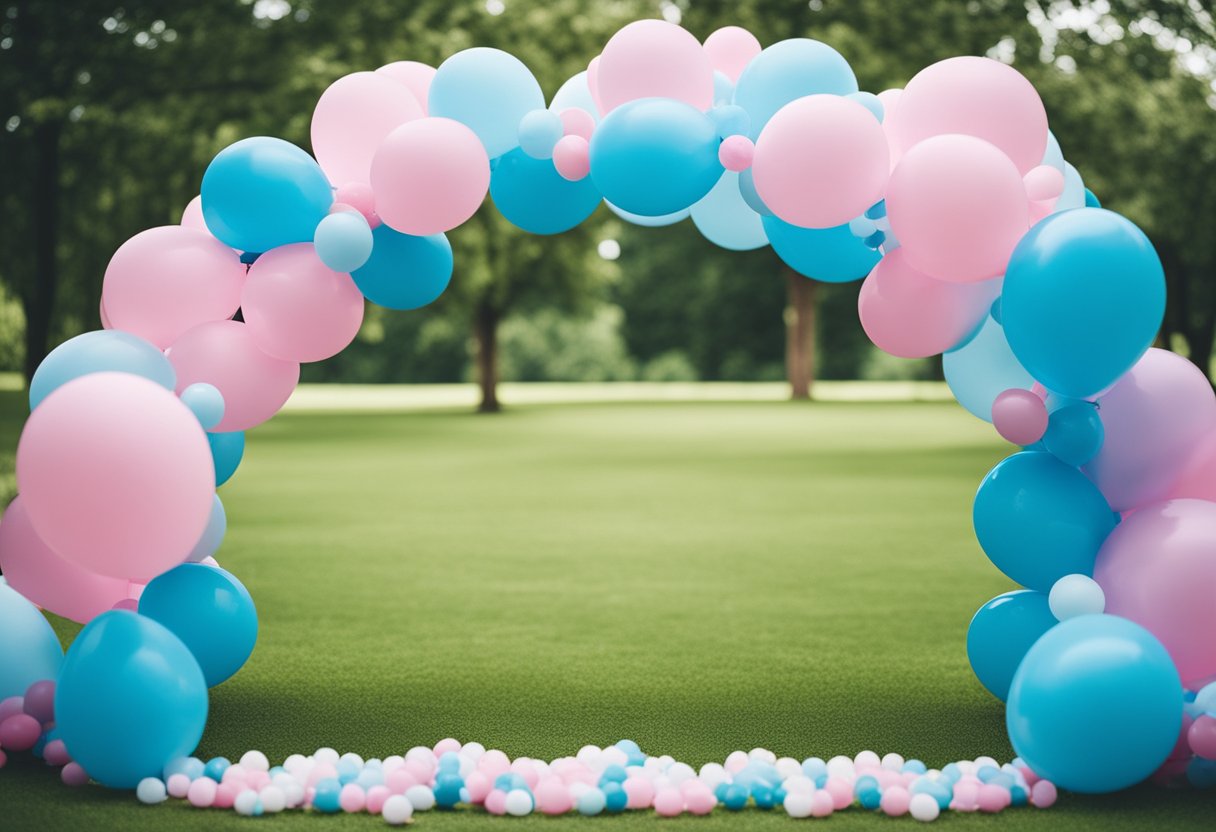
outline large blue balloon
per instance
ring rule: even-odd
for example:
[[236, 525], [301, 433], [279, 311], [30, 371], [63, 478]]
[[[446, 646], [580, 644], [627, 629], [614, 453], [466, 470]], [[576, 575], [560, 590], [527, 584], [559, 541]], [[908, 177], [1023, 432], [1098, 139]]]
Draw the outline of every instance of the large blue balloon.
[[1030, 389], [1035, 381], [1018, 362], [1007, 342], [1004, 329], [993, 317], [988, 316], [975, 335], [963, 345], [943, 354], [943, 368], [945, 379], [957, 401], [972, 414], [987, 422], [992, 422], [992, 405], [999, 394], [1010, 388]]
[[543, 91], [528, 67], [513, 55], [498, 49], [475, 47], [455, 53], [440, 65], [430, 84], [427, 103], [428, 114], [433, 117], [446, 117], [463, 123], [475, 132], [485, 147], [489, 158], [494, 159], [518, 147], [518, 129], [522, 118], [531, 111], [545, 108]]
[[258, 619], [252, 598], [240, 581], [221, 568], [195, 563], [186, 563], [160, 575], [149, 582], [139, 600], [139, 613], [164, 625], [183, 642], [198, 662], [208, 687], [214, 687], [234, 675], [244, 664], [252, 653], [257, 639]]
[[447, 288], [453, 271], [453, 258], [451, 246], [444, 234], [417, 237], [400, 233], [383, 224], [374, 229], [374, 248], [366, 264], [350, 274], [356, 285], [368, 300], [388, 308], [407, 310], [423, 307], [437, 299]]
[[62, 343], [46, 356], [35, 372], [29, 386], [29, 397], [31, 410], [56, 389], [71, 380], [90, 373], [109, 371], [125, 372], [147, 378], [171, 391], [175, 389], [176, 375], [173, 367], [160, 349], [138, 336], [118, 330], [100, 330], [81, 334]]
[[1182, 722], [1182, 683], [1167, 651], [1151, 633], [1131, 621], [1110, 615], [1086, 615], [1066, 620], [1051, 630], [1031, 647], [1012, 681], [1006, 715], [1007, 728], [1014, 750], [1036, 774], [1067, 790], [1085, 793], [1105, 793], [1127, 788], [1145, 779], [1164, 763], [1177, 742]]
[[74, 759], [96, 780], [110, 788], [133, 789], [144, 777], [159, 777], [169, 761], [192, 754], [202, 736], [208, 711], [207, 689], [199, 665], [181, 640], [158, 622], [129, 611], [116, 610], [98, 616], [81, 631], [67, 653], [57, 683], [55, 698], [56, 727]]
[[1008, 457], [991, 470], [982, 483], [974, 501], [973, 518], [976, 535], [987, 556], [1004, 574], [1025, 587], [1047, 594], [1058, 579], [1069, 574], [1092, 575], [1097, 551], [1116, 524], [1116, 516], [1097, 487], [1079, 471], [1045, 452], [1025, 451]]
[[830, 94], [845, 96], [860, 91], [856, 77], [848, 63], [835, 49], [817, 40], [799, 38], [781, 41], [766, 48], [745, 67], [736, 84], [733, 102], [747, 110], [751, 118], [751, 136], [754, 140], [774, 114], [793, 100], [815, 94]]
[[616, 215], [629, 223], [643, 227], [663, 227], [676, 224], [689, 217], [691, 212], [688, 208], [669, 214], [651, 217], [631, 213], [620, 208], [605, 200], [605, 205]]
[[201, 185], [201, 203], [205, 223], [213, 236], [230, 246], [246, 252], [260, 253], [289, 243], [312, 242], [316, 227], [327, 214], [333, 199], [331, 186], [318, 164], [309, 154], [292, 144], [277, 138], [255, 137], [237, 142], [220, 151], [206, 168]]
[[600, 114], [590, 91], [587, 79], [587, 74], [585, 70], [569, 78], [556, 92], [550, 104], [550, 109], [560, 113], [563, 109], [576, 108], [583, 109], [589, 113], [598, 125]]
[[765, 232], [774, 250], [785, 263], [801, 274], [821, 281], [834, 283], [847, 282], [864, 278], [882, 258], [880, 253], [865, 246], [863, 242], [851, 233], [848, 224], [826, 229], [803, 228], [789, 224], [774, 216], [764, 216], [762, 220]]
[[59, 641], [46, 618], [37, 607], [13, 589], [0, 576], [0, 700], [13, 696], [23, 695], [34, 682], [57, 678], [64, 656]]
[[1071, 398], [1089, 398], [1110, 386], [1145, 353], [1158, 333], [1165, 309], [1165, 285], [1162, 265], [1150, 241], [1139, 228], [1121, 215], [1099, 208], [1079, 208], [1050, 216], [1032, 228], [1014, 250], [1005, 277], [1002, 302], [1002, 319], [1011, 349], [1025, 369], [1050, 390]]
[[1006, 700], [1014, 674], [1030, 647], [1057, 622], [1049, 607], [1047, 595], [1029, 590], [1019, 590], [998, 595], [977, 610], [968, 628], [966, 640], [968, 658], [978, 680], [995, 696], [1002, 701]]
[[689, 208], [713, 189], [724, 170], [718, 158], [719, 140], [714, 122], [705, 114], [685, 103], [666, 98], [647, 98], [628, 102], [616, 108], [604, 118], [593, 135], [590, 146], [590, 176], [606, 199], [629, 212], [649, 216], [661, 216]]
[[227, 482], [235, 472], [241, 463], [245, 447], [245, 437], [243, 432], [235, 432], [208, 433], [208, 439], [213, 457], [217, 488]]
[[577, 181], [570, 181], [558, 174], [551, 159], [534, 159], [520, 149], [515, 149], [500, 159], [491, 176], [490, 193], [495, 205], [505, 218], [518, 227], [533, 234], [555, 234], [574, 228], [593, 213], [601, 202], [601, 195], [589, 176]]
[[692, 206], [691, 216], [696, 227], [707, 240], [723, 248], [740, 251], [756, 249], [768, 244], [761, 216], [751, 209], [740, 191], [740, 178], [738, 173], [727, 171], [707, 196]]

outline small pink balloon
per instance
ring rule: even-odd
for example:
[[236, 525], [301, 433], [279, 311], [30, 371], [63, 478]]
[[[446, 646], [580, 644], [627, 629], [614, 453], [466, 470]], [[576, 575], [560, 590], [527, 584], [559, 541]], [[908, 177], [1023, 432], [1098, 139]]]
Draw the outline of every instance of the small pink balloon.
[[201, 202], [201, 195], [196, 195], [186, 206], [180, 218], [179, 225], [201, 231], [210, 234], [203, 217]]
[[233, 321], [221, 321], [201, 325], [189, 331], [176, 341], [167, 355], [177, 374], [177, 389], [179, 393], [194, 382], [205, 382], [216, 387], [223, 397], [225, 405], [223, 418], [213, 430], [220, 432], [247, 430], [271, 418], [283, 405], [294, 390], [299, 378], [299, 364], [269, 356], [258, 348], [246, 324]]
[[1023, 178], [1028, 197], [1031, 201], [1054, 201], [1062, 194], [1064, 187], [1064, 174], [1058, 169], [1049, 165], [1040, 165], [1027, 172]]
[[133, 612], [138, 612], [138, 599], [125, 598], [114, 603], [111, 609], [116, 610], [123, 610]]
[[383, 785], [377, 785], [367, 789], [366, 800], [366, 809], [369, 814], [377, 815], [381, 813], [384, 805], [391, 793], [387, 787]]
[[761, 52], [762, 48], [760, 43], [752, 33], [738, 26], [728, 26], [716, 30], [707, 37], [703, 47], [709, 58], [712, 68], [726, 75], [732, 83], [737, 82], [740, 75], [749, 62]]
[[859, 103], [836, 95], [814, 95], [794, 100], [780, 109], [767, 123], [756, 142], [755, 157], [752, 168], [756, 191], [765, 204], [782, 220], [801, 227], [827, 228], [841, 225], [858, 216], [881, 199], [890, 174], [887, 142], [880, 123]]
[[217, 808], [228, 809], [233, 807], [237, 795], [242, 788], [234, 783], [222, 783], [217, 787], [214, 800], [212, 805]]
[[657, 814], [664, 817], [674, 817], [684, 811], [685, 805], [683, 796], [678, 789], [669, 786], [659, 789], [654, 799], [654, 807]]
[[405, 85], [411, 92], [422, 110], [424, 115], [428, 112], [427, 107], [429, 87], [437, 70], [429, 65], [415, 61], [397, 61], [378, 68], [376, 72]]
[[364, 71], [346, 75], [332, 83], [321, 96], [314, 110], [311, 123], [311, 138], [313, 150], [319, 164], [332, 184], [340, 186], [350, 182], [369, 183], [372, 159], [381, 143], [398, 126], [425, 116], [424, 111], [412, 93], [399, 82], [382, 73]]
[[754, 161], [755, 145], [749, 138], [743, 135], [733, 135], [724, 139], [719, 147], [719, 160], [726, 169], [733, 172], [741, 172], [751, 167]]
[[171, 797], [179, 799], [187, 797], [190, 784], [192, 782], [186, 774], [182, 773], [175, 773], [168, 778], [166, 784], [167, 792]]
[[709, 814], [717, 804], [717, 800], [711, 789], [699, 781], [690, 779], [688, 788], [683, 791], [683, 795], [686, 808], [691, 814], [699, 816]]
[[376, 194], [377, 212], [384, 223], [404, 234], [424, 236], [451, 230], [469, 219], [480, 206], [488, 190], [490, 178], [489, 161], [484, 147], [474, 132], [459, 122], [450, 119], [426, 117], [404, 124], [388, 135], [380, 145], [372, 162], [371, 184]]
[[64, 766], [61, 772], [61, 779], [67, 786], [78, 787], [86, 785], [89, 781], [89, 777], [83, 768], [77, 762], [70, 762]]
[[1046, 112], [1037, 91], [1023, 75], [1009, 65], [985, 57], [961, 56], [940, 61], [920, 71], [907, 84], [900, 102], [898, 118], [893, 126], [892, 138], [904, 154], [927, 138], [947, 134], [962, 134], [977, 137], [995, 145], [1023, 175], [1040, 164], [1047, 146], [1048, 128]]
[[436, 757], [440, 757], [444, 754], [450, 752], [455, 753], [459, 753], [462, 747], [461, 743], [454, 738], [449, 737], [441, 740], [434, 746], [433, 751]]
[[569, 789], [560, 777], [546, 777], [539, 782], [535, 789], [534, 796], [537, 808], [546, 815], [560, 815], [570, 811], [573, 805]]
[[43, 756], [47, 764], [56, 767], [61, 767], [71, 762], [71, 758], [67, 751], [63, 740], [56, 739], [47, 743], [44, 749]]
[[0, 747], [13, 751], [27, 751], [33, 748], [42, 734], [42, 727], [38, 720], [27, 714], [22, 713], [10, 716], [0, 723]]
[[200, 777], [189, 783], [185, 797], [189, 803], [196, 808], [207, 808], [212, 806], [215, 801], [219, 785], [209, 777]]
[[567, 136], [571, 135], [580, 136], [589, 142], [596, 127], [596, 122], [594, 116], [582, 108], [573, 107], [562, 110], [559, 115], [563, 125], [563, 135]]
[[1019, 388], [1012, 388], [1004, 391], [995, 398], [992, 408], [992, 422], [999, 434], [1009, 442], [1023, 447], [1032, 445], [1042, 439], [1048, 425], [1049, 416], [1044, 401], [1031, 391]]
[[854, 797], [852, 785], [849, 781], [839, 777], [829, 777], [824, 787], [825, 793], [829, 795], [832, 801], [833, 809], [838, 810], [843, 809], [852, 804]]
[[1011, 795], [1008, 790], [1000, 786], [988, 784], [983, 784], [978, 788], [977, 802], [979, 810], [986, 813], [993, 813], [1000, 812], [1011, 803]]
[[1055, 785], [1049, 781], [1042, 780], [1035, 783], [1032, 787], [1029, 802], [1037, 808], [1043, 809], [1048, 808], [1056, 802], [1058, 795]]
[[891, 174], [886, 196], [886, 205], [892, 229], [906, 253], [909, 263], [931, 277], [957, 282], [975, 282], [1002, 275], [1014, 248], [1029, 227], [1029, 203], [1019, 171], [999, 149], [983, 140], [963, 135], [946, 135], [927, 139], [906, 152]]
[[339, 796], [339, 804], [343, 811], [349, 813], [357, 813], [363, 811], [366, 807], [366, 795], [362, 787], [354, 783], [349, 783], [341, 789]]
[[486, 811], [493, 815], [505, 815], [506, 811], [506, 792], [500, 789], [493, 789], [487, 796], [484, 802], [484, 807]]
[[474, 771], [465, 779], [465, 787], [469, 793], [469, 802], [475, 805], [483, 803], [493, 786], [493, 781], [486, 775], [479, 771]]
[[380, 218], [375, 212], [375, 200], [374, 193], [370, 185], [360, 182], [349, 182], [337, 188], [334, 196], [335, 202], [331, 209], [331, 214], [339, 204], [348, 206], [361, 214], [368, 223], [369, 227], [373, 229], [380, 225]]
[[599, 97], [597, 105], [603, 114], [626, 102], [642, 98], [659, 97], [676, 99], [706, 112], [713, 104], [713, 70], [709, 56], [694, 36], [685, 29], [666, 21], [650, 19], [632, 22], [616, 32], [603, 48], [594, 82], [589, 76], [589, 82], [598, 87]]
[[1195, 756], [1209, 760], [1216, 760], [1216, 717], [1206, 714], [1201, 716], [1192, 723], [1187, 732], [1187, 740], [1190, 748]]
[[883, 813], [891, 817], [902, 816], [908, 812], [911, 797], [908, 791], [901, 786], [891, 786], [882, 791], [880, 802], [880, 808]]
[[810, 806], [811, 816], [817, 818], [823, 818], [832, 815], [836, 808], [836, 800], [833, 794], [826, 790], [817, 790], [811, 796], [811, 804]]
[[562, 177], [570, 181], [578, 181], [584, 179], [589, 173], [590, 168], [589, 155], [589, 142], [584, 138], [577, 135], [568, 135], [561, 138], [554, 147], [553, 162], [556, 170]]
[[403, 794], [409, 788], [420, 783], [416, 777], [403, 767], [400, 767], [388, 773], [385, 779], [385, 783], [393, 794]]
[[652, 781], [640, 776], [629, 776], [622, 785], [627, 797], [627, 809], [642, 809], [650, 807], [655, 797], [655, 787]]
[[120, 246], [108, 264], [103, 282], [102, 301], [112, 327], [139, 335], [164, 350], [185, 331], [201, 323], [232, 318], [239, 306], [245, 268], [234, 251], [205, 232], [181, 226], [163, 226], [141, 232]]

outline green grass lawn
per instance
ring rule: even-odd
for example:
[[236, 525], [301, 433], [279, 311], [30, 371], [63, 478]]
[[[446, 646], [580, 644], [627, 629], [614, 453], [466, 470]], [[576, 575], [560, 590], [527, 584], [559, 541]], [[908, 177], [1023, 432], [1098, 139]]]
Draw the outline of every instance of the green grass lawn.
[[[547, 759], [630, 736], [652, 753], [670, 753], [695, 765], [760, 745], [796, 757], [895, 751], [934, 765], [983, 754], [1009, 758], [1002, 707], [973, 680], [964, 651], [964, 631], [975, 608], [1010, 585], [985, 559], [970, 530], [971, 497], [984, 473], [1007, 452], [988, 428], [951, 404], [723, 403], [528, 405], [491, 418], [459, 412], [288, 413], [250, 434], [245, 463], [222, 492], [231, 526], [218, 560], [245, 581], [258, 604], [262, 628], [257, 650], [241, 674], [215, 690], [200, 757], [263, 749], [273, 760], [326, 745], [381, 757], [451, 736]], [[254, 821], [183, 806], [142, 807], [130, 794], [62, 787], [54, 773], [16, 754], [0, 775], [0, 830], [71, 829], [381, 828], [368, 816], [317, 817], [296, 812]], [[1015, 809], [997, 817], [949, 814], [940, 821], [957, 828], [1129, 830], [1211, 828], [1215, 796], [1144, 788], [1110, 798], [1065, 797], [1052, 810]], [[666, 823], [648, 812], [598, 819], [499, 819], [472, 810], [418, 815], [419, 827], [628, 828]], [[719, 809], [707, 818], [679, 820], [699, 828], [788, 828], [785, 813], [750, 810], [741, 818]], [[23, 413], [19, 394], [5, 393], [0, 450], [11, 455]], [[852, 809], [830, 819], [834, 829], [871, 828], [900, 822]]]

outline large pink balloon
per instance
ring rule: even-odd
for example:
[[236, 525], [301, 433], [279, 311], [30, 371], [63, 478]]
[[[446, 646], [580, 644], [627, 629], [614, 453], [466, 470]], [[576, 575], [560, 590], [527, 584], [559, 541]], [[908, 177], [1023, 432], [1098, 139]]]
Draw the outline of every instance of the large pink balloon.
[[366, 183], [370, 181], [371, 162], [383, 139], [401, 124], [424, 117], [425, 112], [408, 88], [388, 75], [375, 72], [356, 72], [340, 78], [328, 87], [318, 101], [311, 121], [311, 142], [318, 162], [332, 184], [337, 187], [352, 183]]
[[62, 557], [87, 570], [114, 577], [148, 579], [182, 562], [199, 540], [209, 520], [214, 499], [215, 477], [209, 442], [195, 415], [175, 396], [156, 383], [127, 373], [104, 372], [86, 375], [65, 384], [47, 397], [28, 418], [17, 449], [16, 472], [21, 498], [37, 536]]
[[600, 110], [605, 113], [631, 100], [652, 97], [665, 97], [682, 101], [704, 111], [713, 105], [713, 69], [709, 56], [692, 34], [677, 25], [665, 21], [652, 19], [632, 22], [616, 32], [607, 43], [599, 59], [595, 81], [598, 88]]
[[1212, 430], [1201, 443], [1190, 459], [1178, 480], [1173, 484], [1168, 494], [1168, 498], [1196, 498], [1216, 502], [1216, 430]]
[[472, 216], [480, 206], [488, 190], [490, 178], [489, 160], [482, 142], [467, 126], [451, 119], [429, 117], [403, 124], [384, 139], [374, 157], [371, 172], [371, 184], [376, 195], [376, 210], [382, 221], [397, 231], [414, 236], [425, 236], [450, 230], [460, 225]]
[[276, 248], [264, 254], [251, 266], [242, 296], [242, 313], [249, 333], [258, 348], [272, 357], [294, 362], [310, 362], [323, 360], [338, 353], [353, 341], [363, 321], [365, 301], [349, 275], [331, 270], [319, 259], [312, 244], [301, 243]]
[[1114, 510], [1123, 511], [1164, 499], [1216, 427], [1216, 398], [1205, 374], [1188, 360], [1172, 352], [1153, 347], [1097, 402], [1105, 436], [1101, 450], [1082, 470], [1097, 484]]
[[201, 200], [201, 195], [196, 195], [187, 205], [184, 209], [179, 222], [181, 226], [198, 230], [211, 234], [206, 226], [202, 211]]
[[1216, 503], [1191, 499], [1181, 499], [1152, 504], [1133, 512], [1120, 523], [1103, 544], [1096, 561], [1094, 576], [1106, 595], [1106, 612], [1130, 619], [1151, 631], [1170, 653], [1184, 682], [1199, 681], [1216, 673], [1216, 605], [1213, 601], [1213, 589], [1216, 585]]
[[246, 270], [237, 253], [204, 231], [181, 226], [163, 226], [142, 231], [120, 246], [111, 259], [105, 273], [102, 296], [107, 315], [114, 328], [138, 335], [164, 349], [185, 331], [201, 323], [231, 318], [238, 309]]
[[721, 72], [733, 82], [737, 82], [740, 75], [749, 62], [762, 51], [761, 44], [752, 33], [738, 26], [728, 26], [712, 32], [705, 41], [703, 47], [709, 58], [713, 69]]
[[424, 116], [428, 111], [428, 96], [430, 84], [437, 70], [432, 66], [416, 61], [397, 61], [378, 68], [376, 72], [384, 75], [408, 87], [421, 109]]
[[889, 177], [889, 150], [880, 122], [861, 104], [836, 95], [813, 95], [794, 100], [777, 111], [763, 129], [756, 143], [752, 170], [756, 191], [765, 205], [782, 220], [801, 227], [824, 228], [839, 226], [857, 217], [881, 199]]
[[[906, 153], [892, 172], [887, 188], [886, 205], [892, 230], [906, 252], [909, 264], [937, 279], [961, 282], [981, 281], [1003, 274], [1014, 247], [1029, 228], [1030, 207], [1021, 176], [1011, 161], [997, 148], [983, 140], [961, 134], [929, 138]], [[907, 91], [898, 106], [896, 118], [902, 119]]]
[[204, 382], [215, 386], [222, 394], [225, 404], [223, 418], [212, 431], [226, 432], [247, 430], [271, 418], [289, 398], [299, 380], [299, 364], [270, 356], [258, 348], [246, 324], [233, 321], [221, 321], [201, 325], [186, 333], [174, 343], [167, 355], [177, 374], [177, 389], [179, 393], [192, 383]]
[[598, 115], [606, 114], [606, 110], [600, 93], [598, 81], [601, 56], [596, 56], [589, 61], [587, 69], [587, 74], [586, 79], [590, 93]]
[[1023, 174], [1041, 163], [1048, 142], [1048, 124], [1044, 106], [1034, 86], [1014, 68], [990, 58], [963, 56], [946, 59], [923, 69], [908, 82], [900, 101], [898, 118], [892, 125], [892, 138], [903, 154], [926, 138], [946, 134], [963, 134], [981, 138], [999, 148]]
[[892, 140], [896, 115], [896, 107], [903, 94], [903, 88], [890, 88], [876, 94], [883, 107], [883, 116], [882, 127], [887, 138], [890, 155], [890, 168], [894, 169], [902, 155], [896, 142]]
[[930, 277], [910, 266], [901, 247], [886, 254], [865, 280], [859, 293], [858, 310], [862, 326], [872, 342], [887, 353], [906, 358], [928, 357], [952, 349], [974, 333], [986, 316], [1000, 290], [999, 279], [973, 284], [948, 283]]

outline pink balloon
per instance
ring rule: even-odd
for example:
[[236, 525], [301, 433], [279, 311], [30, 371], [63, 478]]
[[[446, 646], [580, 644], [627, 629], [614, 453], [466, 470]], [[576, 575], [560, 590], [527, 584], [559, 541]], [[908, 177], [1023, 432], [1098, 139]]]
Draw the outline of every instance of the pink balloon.
[[38, 537], [65, 559], [87, 570], [118, 578], [148, 579], [182, 562], [200, 539], [209, 519], [214, 498], [215, 476], [209, 443], [196, 417], [177, 397], [154, 382], [126, 373], [102, 372], [79, 377], [51, 393], [29, 417], [18, 445], [16, 464], [17, 480], [25, 510]]
[[562, 110], [559, 115], [563, 125], [563, 135], [576, 135], [590, 141], [596, 125], [595, 117], [584, 109], [577, 107], [570, 107]]
[[382, 221], [397, 231], [414, 236], [424, 236], [451, 230], [469, 219], [480, 206], [488, 190], [490, 178], [489, 160], [480, 139], [465, 125], [451, 119], [427, 117], [402, 125], [386, 137], [376, 152], [371, 168], [371, 184], [376, 194], [376, 209]]
[[710, 60], [712, 68], [725, 74], [732, 82], [736, 82], [746, 65], [761, 52], [762, 48], [760, 43], [752, 33], [738, 26], [728, 26], [712, 32], [705, 41], [703, 47]]
[[741, 135], [732, 135], [724, 139], [719, 148], [719, 160], [726, 169], [733, 172], [741, 172], [751, 167], [754, 161], [755, 145], [748, 137]]
[[858, 312], [864, 330], [874, 344], [889, 354], [906, 358], [922, 358], [942, 353], [954, 348], [973, 334], [984, 320], [1000, 289], [999, 280], [972, 284], [949, 283], [929, 277], [909, 264], [903, 247], [887, 253], [863, 282], [858, 298]]
[[1031, 201], [1055, 201], [1062, 194], [1065, 182], [1063, 173], [1057, 168], [1047, 165], [1040, 165], [1028, 172], [1023, 178], [1028, 197]]
[[432, 66], [416, 61], [397, 61], [378, 68], [376, 72], [390, 78], [399, 83], [403, 84], [408, 88], [419, 105], [424, 116], [428, 111], [428, 96], [430, 84], [437, 70]]
[[425, 113], [411, 92], [386, 74], [371, 72], [356, 72], [340, 78], [328, 87], [318, 101], [312, 117], [311, 128], [312, 146], [318, 162], [332, 184], [339, 187], [352, 182], [369, 183], [372, 159], [384, 138], [400, 125], [424, 117]]
[[1081, 469], [1101, 490], [1114, 510], [1123, 511], [1165, 498], [1216, 427], [1216, 398], [1205, 374], [1188, 360], [1170, 351], [1152, 348], [1097, 402], [1106, 438], [1096, 457]]
[[883, 107], [883, 118], [882, 125], [884, 134], [887, 138], [890, 156], [890, 168], [894, 169], [902, 155], [896, 143], [892, 138], [892, 132], [894, 128], [896, 107], [903, 94], [903, 90], [898, 88], [891, 88], [876, 94]]
[[103, 298], [99, 303], [99, 319], [103, 329], [113, 329], [113, 327], [106, 312], [104, 301]]
[[299, 380], [299, 364], [269, 356], [258, 348], [246, 324], [233, 321], [220, 321], [201, 325], [191, 330], [178, 339], [167, 354], [176, 371], [178, 394], [192, 383], [205, 382], [216, 387], [222, 395], [225, 404], [223, 420], [212, 430], [219, 432], [247, 430], [271, 418], [289, 398]]
[[35, 604], [58, 615], [84, 624], [127, 597], [128, 580], [94, 573], [59, 555], [39, 538], [26, 513], [22, 497], [18, 496], [8, 507], [0, 524], [0, 568], [11, 587]]
[[597, 111], [599, 115], [607, 114], [599, 88], [599, 71], [601, 56], [597, 56], [592, 58], [588, 65], [586, 79], [589, 91]]
[[364, 318], [364, 298], [349, 275], [331, 271], [317, 256], [312, 244], [300, 243], [280, 247], [263, 254], [250, 268], [242, 296], [241, 307], [247, 330], [257, 347], [269, 356], [291, 362], [310, 362], [323, 360], [337, 354], [353, 341]]
[[888, 145], [880, 124], [863, 105], [836, 95], [814, 95], [794, 100], [777, 111], [758, 136], [752, 170], [756, 190], [762, 201], [782, 220], [801, 227], [816, 228], [836, 227], [857, 217], [881, 199], [890, 174]]
[[926, 274], [939, 279], [960, 282], [982, 281], [1003, 274], [1013, 249], [1029, 227], [1030, 208], [1021, 176], [1005, 154], [984, 140], [962, 135], [946, 135], [928, 139], [907, 152], [893, 171], [887, 188], [886, 205], [892, 229], [906, 253], [909, 263]]
[[904, 154], [924, 139], [945, 134], [964, 134], [982, 139], [994, 145], [1011, 160], [1019, 172], [1024, 174], [1041, 163], [1048, 142], [1048, 124], [1044, 106], [1034, 86], [1014, 68], [998, 61], [983, 57], [961, 56], [940, 61], [920, 71], [908, 82], [900, 102], [898, 119], [892, 126], [892, 139]]
[[1094, 576], [1106, 595], [1106, 613], [1128, 618], [1152, 632], [1169, 651], [1185, 684], [1216, 674], [1216, 606], [1211, 589], [1216, 585], [1216, 559], [1213, 555], [1213, 542], [1216, 538], [1216, 504], [1201, 500], [1181, 499], [1152, 504], [1130, 514], [1119, 524], [1103, 544], [1096, 561]]
[[689, 104], [703, 111], [710, 109], [713, 103], [713, 70], [709, 56], [692, 34], [677, 25], [661, 20], [648, 19], [632, 22], [616, 32], [605, 46], [600, 58], [594, 80], [589, 76], [589, 82], [598, 87], [599, 99], [596, 104], [604, 114], [618, 106], [634, 99], [654, 97], [672, 98]]
[[1011, 388], [1000, 393], [994, 401], [992, 408], [992, 422], [999, 434], [1008, 441], [1016, 445], [1029, 446], [1041, 440], [1048, 426], [1049, 417], [1044, 400], [1033, 392], [1019, 388]]
[[1171, 499], [1189, 497], [1216, 502], [1216, 431], [1212, 431], [1198, 446], [1178, 479], [1172, 486], [1167, 496]]
[[192, 228], [210, 234], [203, 217], [201, 202], [201, 195], [196, 195], [187, 205], [183, 211], [179, 223], [182, 227]]
[[570, 181], [578, 181], [586, 177], [589, 173], [590, 168], [589, 155], [589, 144], [587, 140], [577, 135], [564, 136], [554, 147], [553, 161], [555, 168], [562, 177]]
[[111, 259], [105, 273], [102, 296], [107, 315], [114, 328], [138, 335], [164, 349], [185, 331], [203, 322], [230, 319], [238, 309], [246, 269], [235, 252], [205, 232], [180, 226], [163, 226], [140, 232], [120, 246]]

